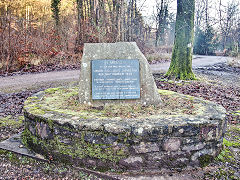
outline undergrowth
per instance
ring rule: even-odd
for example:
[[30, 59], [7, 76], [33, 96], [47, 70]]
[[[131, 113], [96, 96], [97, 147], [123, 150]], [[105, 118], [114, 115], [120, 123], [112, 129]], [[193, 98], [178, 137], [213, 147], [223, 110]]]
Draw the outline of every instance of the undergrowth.
[[218, 170], [208, 174], [207, 177], [219, 179], [228, 179], [239, 180], [240, 178], [239, 168], [240, 166], [240, 125], [232, 125], [230, 126], [229, 126], [227, 131], [223, 140], [223, 148], [219, 155], [215, 158], [215, 163], [219, 164]]

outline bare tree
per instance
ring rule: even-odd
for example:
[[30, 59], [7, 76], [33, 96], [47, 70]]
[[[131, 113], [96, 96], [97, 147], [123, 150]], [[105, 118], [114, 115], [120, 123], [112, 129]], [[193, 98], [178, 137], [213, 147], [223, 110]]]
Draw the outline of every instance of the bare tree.
[[77, 12], [78, 16], [77, 21], [77, 36], [75, 46], [75, 52], [78, 52], [81, 45], [82, 47], [83, 43], [83, 22], [84, 18], [83, 13], [83, 0], [77, 0]]
[[234, 46], [235, 48], [239, 42], [237, 41], [239, 32], [237, 29], [238, 29], [239, 19], [239, 12], [240, 14], [239, 8], [240, 6], [238, 2], [234, 1], [229, 2], [226, 6], [222, 4], [222, 0], [219, 0], [219, 19], [221, 32], [222, 38], [223, 49], [233, 50]]
[[156, 5], [157, 11], [156, 22], [157, 27], [156, 36], [155, 46], [162, 45], [166, 44], [165, 43], [165, 34], [164, 34], [168, 24], [167, 19], [169, 14], [168, 13], [168, 1], [164, 0], [161, 0], [161, 3], [158, 3], [157, 1], [157, 7]]

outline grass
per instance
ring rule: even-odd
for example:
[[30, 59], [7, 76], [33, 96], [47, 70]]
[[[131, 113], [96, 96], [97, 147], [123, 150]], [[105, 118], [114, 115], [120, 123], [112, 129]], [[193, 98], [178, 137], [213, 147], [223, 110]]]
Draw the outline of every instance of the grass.
[[226, 134], [225, 138], [223, 140], [223, 149], [219, 155], [216, 158], [217, 161], [225, 162], [229, 162], [233, 163], [235, 159], [236, 158], [237, 158], [232, 149], [232, 148], [236, 148], [240, 149], [240, 125], [234, 125], [236, 126], [231, 125], [227, 131]]
[[25, 117], [21, 116], [14, 117], [10, 115], [5, 117], [0, 117], [0, 127], [8, 127], [17, 128], [21, 127], [24, 119], [24, 118]]
[[[85, 180], [94, 179], [99, 179], [99, 178], [93, 175], [83, 172], [78, 169], [71, 166], [60, 163], [54, 163], [56, 164], [41, 161], [25, 156], [20, 155], [4, 150], [0, 150], [0, 160], [9, 162], [11, 163], [11, 167], [20, 168], [26, 168], [32, 171], [36, 171], [42, 175], [46, 178], [46, 175], [50, 176], [51, 178], [56, 179], [68, 177], [67, 179], [71, 178], [76, 179], [81, 179]], [[23, 177], [25, 177], [24, 174], [18, 174], [18, 178]], [[22, 170], [18, 171], [22, 173]]]
[[[195, 115], [202, 106], [203, 105], [196, 101], [194, 97], [180, 95], [178, 93], [165, 90], [159, 90], [161, 97], [163, 103], [157, 106], [151, 105], [145, 106], [138, 104], [110, 104], [105, 106], [99, 107], [93, 107], [86, 105], [79, 104], [78, 99], [78, 88], [71, 88], [67, 89], [63, 88], [53, 88], [45, 90], [45, 97], [41, 101], [35, 102], [34, 100], [28, 99], [25, 103], [26, 107], [28, 107], [30, 111], [39, 111], [39, 110], [43, 111], [39, 113], [43, 114], [48, 111], [53, 111], [70, 114], [82, 117], [92, 117], [105, 118], [109, 117], [113, 118], [117, 117], [124, 118], [142, 118], [151, 116], [162, 115], [180, 115], [178, 114], [187, 115]], [[36, 105], [33, 104], [36, 103]]]
[[240, 179], [239, 175], [240, 159], [240, 125], [230, 125], [223, 140], [223, 148], [220, 154], [215, 158], [215, 162], [220, 164], [220, 165], [217, 171], [216, 171], [211, 175], [215, 178], [220, 179], [231, 179], [235, 180]]

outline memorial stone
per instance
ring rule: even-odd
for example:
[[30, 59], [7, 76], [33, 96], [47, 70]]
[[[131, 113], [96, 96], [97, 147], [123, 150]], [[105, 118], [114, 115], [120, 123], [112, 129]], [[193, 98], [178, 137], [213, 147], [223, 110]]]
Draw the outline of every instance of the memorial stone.
[[[77, 92], [76, 87], [68, 87], [52, 88], [39, 92], [26, 100], [24, 104], [25, 129], [22, 135], [22, 141], [25, 145], [36, 153], [49, 157], [51, 155], [53, 160], [57, 160], [86, 168], [92, 168], [96, 170], [104, 170], [112, 175], [114, 169], [116, 173], [127, 171], [142, 174], [142, 172], [161, 172], [161, 169], [171, 169], [180, 170], [192, 167], [199, 167], [209, 162], [217, 156], [221, 150], [226, 124], [226, 110], [221, 106], [212, 102], [166, 90], [157, 90], [156, 86], [146, 59], [135, 43], [126, 43], [98, 44], [85, 44], [80, 74], [79, 97], [80, 103], [76, 102], [75, 96]], [[191, 112], [186, 112], [186, 105], [191, 103]], [[160, 105], [153, 108], [144, 107], [144, 105]], [[160, 93], [165, 103], [161, 104]], [[183, 106], [174, 106], [181, 102]], [[138, 104], [137, 109], [134, 104]]]
[[135, 42], [119, 42], [117, 43], [86, 43], [84, 46], [84, 50], [81, 65], [79, 92], [79, 99], [80, 103], [96, 106], [100, 106], [113, 103], [139, 103], [145, 105], [159, 105], [161, 102], [149, 65], [146, 59], [137, 46]]

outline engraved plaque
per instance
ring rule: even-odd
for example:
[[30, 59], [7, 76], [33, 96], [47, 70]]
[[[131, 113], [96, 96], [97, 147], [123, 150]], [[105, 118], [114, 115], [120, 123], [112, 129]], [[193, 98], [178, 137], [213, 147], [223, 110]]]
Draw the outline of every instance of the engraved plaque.
[[139, 66], [139, 60], [92, 60], [92, 100], [103, 99], [136, 99], [140, 98], [140, 89]]

